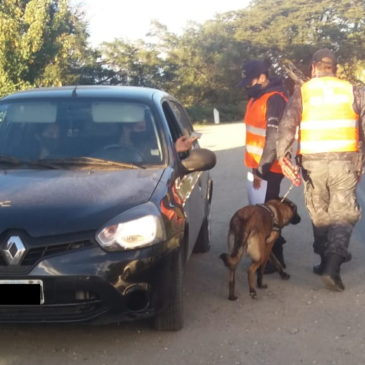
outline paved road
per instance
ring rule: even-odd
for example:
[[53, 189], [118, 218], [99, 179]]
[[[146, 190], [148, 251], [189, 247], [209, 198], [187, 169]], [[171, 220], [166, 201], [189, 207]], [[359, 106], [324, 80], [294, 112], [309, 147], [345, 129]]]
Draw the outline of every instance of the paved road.
[[[227, 301], [227, 271], [217, 257], [226, 247], [227, 224], [234, 211], [247, 203], [244, 181], [244, 171], [241, 164], [243, 133], [242, 124], [217, 125], [201, 128], [204, 135], [201, 140], [201, 145], [217, 151], [218, 163], [212, 174], [215, 183], [212, 210], [212, 248], [209, 253], [194, 255], [188, 264], [185, 280], [185, 329], [176, 333], [161, 333], [153, 331], [146, 322], [98, 327], [90, 326], [7, 326], [0, 328], [0, 365], [54, 365], [81, 364], [100, 365], [104, 364], [193, 365], [203, 364], [254, 365], [278, 364], [301, 365], [315, 364], [320, 365], [340, 364], [357, 365], [365, 363], [365, 266], [365, 254], [364, 241], [355, 236], [351, 244], [354, 260], [343, 267], [343, 279], [348, 289], [343, 293], [332, 293], [323, 288], [319, 279], [311, 273], [312, 264], [316, 261], [311, 249], [311, 226], [303, 206], [303, 197], [301, 189], [297, 189], [289, 195], [299, 206], [299, 211], [303, 219], [299, 226], [287, 227], [284, 232], [287, 242], [285, 252], [290, 281], [281, 281], [278, 275], [265, 276], [269, 289], [259, 291], [257, 300], [252, 300], [248, 294], [245, 271], [248, 261], [244, 259], [239, 274], [237, 292], [239, 296], [238, 302]], [[285, 184], [283, 192], [288, 188]]]

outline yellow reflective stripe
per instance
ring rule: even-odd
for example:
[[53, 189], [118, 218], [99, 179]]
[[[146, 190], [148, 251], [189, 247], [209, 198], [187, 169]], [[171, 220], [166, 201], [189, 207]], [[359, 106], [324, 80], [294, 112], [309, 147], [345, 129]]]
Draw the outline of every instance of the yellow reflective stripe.
[[266, 136], [266, 130], [264, 128], [260, 128], [249, 125], [246, 124], [246, 130], [249, 134], [250, 133], [261, 136]]
[[307, 154], [317, 153], [324, 152], [343, 152], [358, 151], [358, 145], [357, 141], [353, 140], [347, 140], [325, 141], [321, 140], [319, 141], [310, 141], [312, 142], [302, 141], [300, 143], [300, 153]]
[[345, 127], [351, 127], [356, 128], [357, 126], [357, 120], [345, 119], [340, 120], [334, 119], [330, 120], [320, 120], [302, 121], [300, 127], [301, 130], [312, 130], [327, 129], [327, 130], [331, 129], [335, 129]]
[[325, 129], [327, 130], [319, 129], [320, 130], [306, 129], [300, 131], [300, 137], [301, 141], [322, 140], [346, 140], [351, 141], [358, 140], [358, 134], [357, 129], [351, 128], [343, 128]]
[[258, 147], [258, 146], [247, 144], [246, 147], [246, 151], [251, 154], [255, 154], [256, 155], [261, 156], [263, 152], [263, 148]]
[[353, 99], [350, 95], [342, 94], [331, 94], [327, 95], [324, 93], [320, 93], [320, 95], [314, 96], [310, 96], [308, 99], [309, 104], [313, 106], [319, 106], [323, 107], [323, 105], [335, 105], [340, 104], [351, 103]]

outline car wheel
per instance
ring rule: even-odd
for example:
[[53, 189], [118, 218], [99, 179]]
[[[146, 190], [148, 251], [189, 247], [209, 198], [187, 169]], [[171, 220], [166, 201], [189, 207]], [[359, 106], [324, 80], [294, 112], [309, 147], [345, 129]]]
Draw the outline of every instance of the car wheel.
[[210, 249], [210, 234], [209, 223], [209, 219], [207, 216], [203, 222], [195, 245], [193, 251], [195, 253], [204, 253], [209, 251]]
[[167, 294], [166, 298], [167, 302], [166, 306], [163, 311], [156, 316], [154, 320], [154, 325], [155, 329], [165, 331], [175, 331], [180, 330], [183, 326], [183, 264], [180, 250], [172, 257], [169, 273], [169, 281]]

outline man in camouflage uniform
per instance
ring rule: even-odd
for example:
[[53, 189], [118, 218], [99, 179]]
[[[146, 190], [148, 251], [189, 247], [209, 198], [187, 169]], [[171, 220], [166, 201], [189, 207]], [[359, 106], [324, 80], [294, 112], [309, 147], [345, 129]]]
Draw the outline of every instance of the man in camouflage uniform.
[[305, 203], [312, 221], [314, 237], [313, 249], [321, 258], [320, 264], [313, 267], [314, 273], [320, 275], [327, 288], [337, 291], [343, 291], [344, 287], [340, 274], [340, 265], [352, 258], [348, 250], [351, 234], [354, 226], [361, 216], [356, 196], [356, 187], [362, 171], [361, 145], [360, 141], [364, 141], [365, 119], [365, 89], [353, 87], [349, 82], [336, 78], [336, 58], [329, 49], [322, 49], [313, 54], [312, 67], [312, 79], [297, 88], [290, 99], [279, 126], [277, 148], [277, 156], [283, 168], [283, 174], [290, 178], [291, 173], [283, 166], [288, 162], [297, 127], [299, 127], [299, 158], [301, 162], [304, 185]]

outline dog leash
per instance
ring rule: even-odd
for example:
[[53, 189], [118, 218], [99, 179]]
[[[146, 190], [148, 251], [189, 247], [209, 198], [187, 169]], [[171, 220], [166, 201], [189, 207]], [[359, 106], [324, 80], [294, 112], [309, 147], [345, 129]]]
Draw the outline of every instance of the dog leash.
[[292, 183], [288, 190], [283, 197], [280, 202], [281, 203], [283, 202], [290, 192], [294, 187], [294, 184]]

